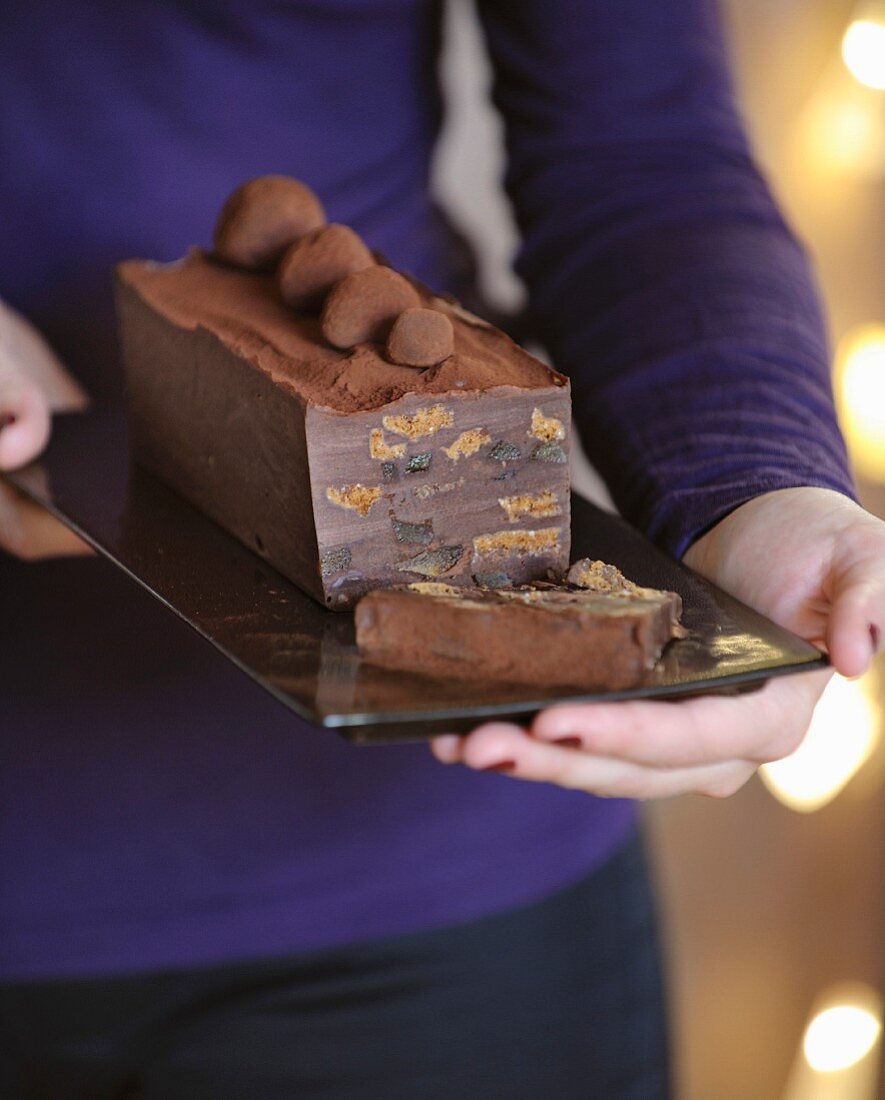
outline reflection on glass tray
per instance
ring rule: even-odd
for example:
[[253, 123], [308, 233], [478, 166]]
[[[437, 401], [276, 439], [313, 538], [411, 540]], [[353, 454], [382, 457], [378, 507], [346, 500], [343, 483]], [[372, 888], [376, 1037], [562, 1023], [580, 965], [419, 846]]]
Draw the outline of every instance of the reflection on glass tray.
[[220, 652], [301, 717], [358, 741], [384, 741], [473, 728], [478, 719], [506, 716], [525, 719], [547, 704], [568, 699], [657, 697], [750, 689], [773, 676], [815, 668], [827, 660], [813, 647], [749, 609], [662, 553], [626, 523], [575, 496], [573, 503], [573, 558], [589, 556], [613, 563], [638, 584], [677, 591], [682, 595], [688, 638], [672, 643], [644, 684], [628, 691], [589, 696], [573, 690], [476, 682], [444, 682], [374, 668], [361, 662], [355, 647], [352, 614], [327, 612], [159, 481], [130, 462], [124, 418], [120, 410], [108, 409], [59, 419], [49, 449], [40, 462], [8, 477], [22, 490], [39, 501], [212, 643]]

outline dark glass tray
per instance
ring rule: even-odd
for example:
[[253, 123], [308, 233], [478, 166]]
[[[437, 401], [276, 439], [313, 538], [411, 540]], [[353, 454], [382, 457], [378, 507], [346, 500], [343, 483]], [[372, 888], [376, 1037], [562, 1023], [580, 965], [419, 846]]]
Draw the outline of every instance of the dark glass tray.
[[754, 612], [665, 555], [626, 523], [576, 496], [573, 501], [573, 558], [587, 556], [610, 561], [641, 585], [674, 590], [682, 594], [688, 638], [671, 644], [645, 683], [628, 691], [589, 695], [569, 690], [475, 682], [446, 682], [377, 669], [361, 662], [355, 647], [352, 615], [326, 611], [161, 482], [130, 462], [124, 417], [119, 410], [109, 409], [58, 419], [50, 447], [39, 463], [7, 476], [200, 633], [226, 657], [302, 718], [358, 741], [387, 741], [445, 731], [466, 731], [490, 716], [526, 719], [548, 704], [568, 699], [660, 697], [751, 689], [778, 675], [812, 669], [827, 662], [817, 649]]

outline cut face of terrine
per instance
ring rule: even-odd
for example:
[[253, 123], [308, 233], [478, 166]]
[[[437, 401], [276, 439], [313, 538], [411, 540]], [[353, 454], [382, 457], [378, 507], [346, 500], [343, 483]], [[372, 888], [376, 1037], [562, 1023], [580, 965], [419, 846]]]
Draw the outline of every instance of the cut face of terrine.
[[343, 352], [325, 340], [319, 318], [284, 305], [272, 275], [239, 270], [196, 250], [174, 265], [129, 261], [118, 268], [118, 301], [135, 457], [326, 607], [342, 609], [373, 588], [437, 579], [453, 586], [519, 584], [568, 567], [570, 389], [567, 379], [524, 352], [504, 334], [414, 283], [420, 304], [447, 315], [454, 331], [454, 351], [439, 364], [422, 369], [391, 363], [382, 344], [367, 341]]

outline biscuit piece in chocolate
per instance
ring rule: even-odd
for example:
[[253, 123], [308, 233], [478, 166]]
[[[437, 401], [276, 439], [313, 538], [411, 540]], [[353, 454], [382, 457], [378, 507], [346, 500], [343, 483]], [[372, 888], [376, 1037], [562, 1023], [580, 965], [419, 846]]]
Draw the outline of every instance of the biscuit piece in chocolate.
[[278, 269], [278, 283], [282, 299], [289, 307], [309, 312], [319, 312], [331, 288], [346, 276], [373, 266], [375, 261], [369, 249], [351, 228], [339, 224], [330, 224], [311, 231], [292, 245], [283, 256]]
[[401, 275], [386, 266], [374, 266], [347, 276], [334, 287], [326, 300], [322, 316], [322, 333], [328, 342], [339, 349], [349, 349], [367, 341], [382, 342], [386, 339], [392, 325], [402, 311], [420, 304], [419, 296], [410, 283]]
[[585, 558], [575, 562], [570, 566], [566, 579], [568, 584], [585, 590], [603, 593], [638, 594], [642, 591], [634, 582], [630, 581], [613, 565], [595, 559]]
[[311, 189], [299, 181], [280, 175], [266, 175], [248, 181], [236, 189], [225, 202], [215, 228], [214, 247], [216, 255], [229, 263], [255, 270], [270, 270], [291, 244], [325, 223], [325, 215], [320, 201]]
[[[566, 574], [566, 582], [570, 587], [605, 595], [654, 599], [661, 595], [659, 590], [640, 586], [627, 578], [614, 566], [599, 560], [584, 558], [573, 563]], [[684, 637], [688, 634], [679, 623], [679, 617], [681, 613], [681, 599], [674, 593], [667, 593], [673, 597], [672, 608], [672, 637]]]
[[448, 317], [436, 310], [419, 307], [404, 310], [394, 323], [387, 340], [387, 353], [392, 362], [402, 365], [424, 368], [439, 364], [454, 352], [454, 329]]
[[355, 614], [357, 641], [362, 658], [373, 665], [437, 677], [552, 685], [598, 691], [625, 690], [642, 682], [671, 638], [682, 636], [678, 621], [682, 602], [676, 593], [647, 589], [602, 593], [543, 583], [496, 590], [459, 588], [417, 583], [407, 587], [372, 591], [358, 602]]

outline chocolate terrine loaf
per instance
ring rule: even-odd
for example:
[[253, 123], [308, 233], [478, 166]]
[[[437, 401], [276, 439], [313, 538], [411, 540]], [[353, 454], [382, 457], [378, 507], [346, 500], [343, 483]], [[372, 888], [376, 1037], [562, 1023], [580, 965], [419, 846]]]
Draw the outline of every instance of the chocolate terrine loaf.
[[118, 268], [118, 300], [135, 457], [316, 599], [334, 609], [348, 606], [372, 588], [438, 579], [448, 585], [517, 585], [568, 568], [570, 390], [567, 379], [523, 351], [503, 333], [389, 268], [346, 227], [326, 224], [319, 202], [305, 186], [283, 177], [265, 177], [238, 188], [221, 214], [213, 253], [195, 250], [173, 265], [130, 260]]
[[356, 609], [357, 640], [362, 659], [385, 668], [410, 671], [439, 678], [495, 680], [598, 690], [625, 690], [641, 683], [671, 639], [685, 636], [679, 622], [682, 601], [676, 593], [642, 588], [627, 580], [611, 565], [583, 560], [573, 565], [563, 585], [540, 582], [508, 589], [467, 591], [438, 582], [413, 583], [403, 588], [372, 592], [362, 599]]

